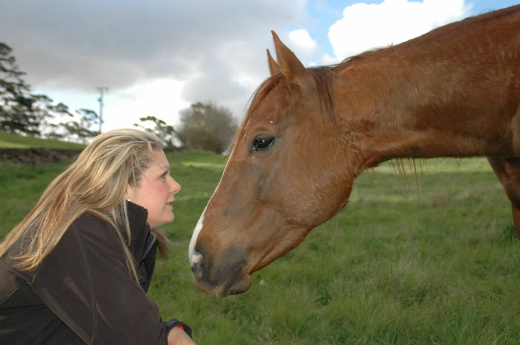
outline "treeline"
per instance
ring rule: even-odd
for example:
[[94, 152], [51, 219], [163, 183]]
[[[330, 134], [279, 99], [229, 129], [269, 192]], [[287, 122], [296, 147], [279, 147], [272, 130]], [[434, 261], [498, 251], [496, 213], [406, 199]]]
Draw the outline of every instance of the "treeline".
[[[87, 143], [90, 139], [99, 134], [98, 128], [101, 120], [94, 110], [84, 108], [73, 111], [66, 105], [60, 102], [56, 102], [46, 95], [32, 94], [30, 87], [22, 77], [26, 74], [18, 67], [12, 48], [0, 41], [0, 132], [12, 133], [27, 136], [55, 139], [74, 142]], [[218, 153], [224, 152], [229, 145], [237, 128], [237, 123], [229, 109], [210, 103], [202, 103], [198, 102], [180, 112], [180, 124], [175, 127], [151, 115], [143, 116], [135, 126], [154, 133], [161, 139], [167, 148], [178, 147], [188, 149], [211, 151]]]

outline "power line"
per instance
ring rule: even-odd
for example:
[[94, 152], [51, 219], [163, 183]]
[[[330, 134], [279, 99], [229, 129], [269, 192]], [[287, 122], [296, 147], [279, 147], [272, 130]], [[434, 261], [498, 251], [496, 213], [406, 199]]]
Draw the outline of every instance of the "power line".
[[98, 99], [99, 103], [100, 103], [99, 118], [99, 133], [101, 134], [103, 119], [103, 107], [104, 105], [103, 100], [105, 92], [108, 91], [108, 87], [97, 87], [96, 89], [99, 91], [100, 95]]

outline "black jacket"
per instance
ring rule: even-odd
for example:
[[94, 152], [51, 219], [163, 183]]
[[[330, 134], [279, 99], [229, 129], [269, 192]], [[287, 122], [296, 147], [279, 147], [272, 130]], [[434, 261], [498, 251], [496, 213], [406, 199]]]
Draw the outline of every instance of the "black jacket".
[[86, 214], [78, 218], [65, 233], [58, 244], [36, 271], [21, 272], [13, 268], [11, 257], [19, 252], [22, 240], [14, 245], [6, 256], [0, 259], [0, 345], [60, 345], [83, 344], [110, 345], [133, 344], [146, 345], [167, 344], [167, 335], [170, 329], [180, 324], [184, 326], [186, 332], [191, 336], [191, 328], [175, 319], [165, 323], [161, 320], [157, 305], [146, 296], [155, 265], [156, 250], [155, 235], [148, 229], [146, 209], [128, 202], [132, 238], [130, 250], [138, 264], [139, 285], [131, 276], [127, 267], [123, 245], [114, 228], [94, 215]]

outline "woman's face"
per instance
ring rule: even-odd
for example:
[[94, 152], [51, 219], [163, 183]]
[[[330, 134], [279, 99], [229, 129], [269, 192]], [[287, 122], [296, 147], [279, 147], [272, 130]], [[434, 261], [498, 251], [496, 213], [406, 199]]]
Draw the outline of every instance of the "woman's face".
[[147, 209], [148, 213], [147, 221], [152, 228], [157, 227], [170, 222], [174, 220], [173, 206], [171, 205], [175, 199], [174, 195], [181, 190], [181, 186], [170, 176], [170, 166], [163, 151], [157, 148], [154, 152], [154, 156], [150, 165], [143, 173], [137, 187], [128, 186], [126, 196], [130, 201]]

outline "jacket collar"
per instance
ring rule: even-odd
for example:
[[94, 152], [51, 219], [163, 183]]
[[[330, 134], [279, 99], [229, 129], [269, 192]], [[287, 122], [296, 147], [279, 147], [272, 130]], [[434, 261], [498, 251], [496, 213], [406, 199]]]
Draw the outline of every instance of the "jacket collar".
[[148, 214], [146, 209], [134, 203], [127, 201], [127, 210], [130, 227], [131, 239], [129, 249], [135, 259], [136, 264], [139, 265], [155, 242], [156, 238], [155, 234], [151, 233], [148, 223], [146, 222]]

